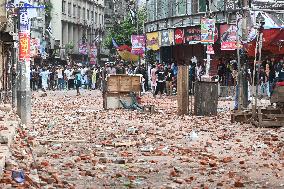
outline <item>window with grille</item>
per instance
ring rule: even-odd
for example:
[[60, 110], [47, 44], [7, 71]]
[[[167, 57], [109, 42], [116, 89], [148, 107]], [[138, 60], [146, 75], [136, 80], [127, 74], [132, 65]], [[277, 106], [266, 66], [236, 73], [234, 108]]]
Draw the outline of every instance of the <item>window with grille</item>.
[[66, 13], [66, 1], [62, 1], [62, 13]]
[[69, 2], [68, 5], [68, 15], [71, 16], [71, 2]]

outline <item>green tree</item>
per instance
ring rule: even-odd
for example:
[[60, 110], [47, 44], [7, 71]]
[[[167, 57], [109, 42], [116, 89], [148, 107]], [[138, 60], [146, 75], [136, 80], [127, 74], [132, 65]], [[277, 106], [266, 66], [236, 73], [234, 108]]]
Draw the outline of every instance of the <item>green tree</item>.
[[131, 35], [137, 34], [143, 34], [144, 23], [146, 19], [146, 13], [145, 8], [141, 8], [143, 9], [139, 9], [137, 14], [138, 20], [138, 33], [137, 30], [137, 25], [136, 18], [131, 18], [130, 12], [126, 17], [122, 22], [123, 23], [119, 23], [115, 22], [114, 27], [107, 31], [107, 35], [104, 39], [103, 43], [105, 47], [111, 50], [111, 52], [114, 52], [114, 46], [113, 48], [112, 38], [116, 41], [118, 45], [120, 45], [127, 44], [125, 45], [131, 46]]

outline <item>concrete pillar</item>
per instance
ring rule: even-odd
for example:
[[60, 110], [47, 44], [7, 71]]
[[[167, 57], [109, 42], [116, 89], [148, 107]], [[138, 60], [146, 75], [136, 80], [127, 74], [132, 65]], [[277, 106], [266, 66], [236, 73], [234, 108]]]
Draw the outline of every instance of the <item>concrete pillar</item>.
[[20, 81], [18, 88], [17, 95], [17, 109], [18, 114], [20, 117], [23, 124], [29, 125], [31, 120], [31, 99], [30, 80], [30, 61], [19, 61], [18, 66], [19, 73], [19, 77], [18, 77]]
[[73, 42], [74, 44], [73, 33], [73, 24], [69, 23], [68, 26], [68, 42]]
[[74, 53], [78, 52], [78, 25], [74, 25], [73, 28], [73, 34], [74, 48]]

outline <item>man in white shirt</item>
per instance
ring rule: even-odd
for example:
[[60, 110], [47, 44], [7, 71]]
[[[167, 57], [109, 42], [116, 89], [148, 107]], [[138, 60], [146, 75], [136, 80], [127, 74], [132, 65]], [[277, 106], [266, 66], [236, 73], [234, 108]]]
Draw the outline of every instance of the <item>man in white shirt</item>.
[[57, 69], [58, 84], [58, 89], [61, 90], [65, 89], [64, 88], [64, 78], [63, 75], [64, 77], [63, 73], [64, 75], [63, 70], [61, 66]]
[[69, 90], [70, 90], [70, 81], [69, 81], [71, 77], [72, 72], [70, 71], [69, 67], [67, 67], [64, 72], [66, 82], [67, 86], [66, 88]]

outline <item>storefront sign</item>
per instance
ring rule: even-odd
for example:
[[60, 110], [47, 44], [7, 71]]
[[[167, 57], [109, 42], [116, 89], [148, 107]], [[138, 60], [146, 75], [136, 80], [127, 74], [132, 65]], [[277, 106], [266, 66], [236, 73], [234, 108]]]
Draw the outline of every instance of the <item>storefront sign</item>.
[[201, 43], [206, 43], [213, 44], [214, 42], [215, 26], [215, 20], [213, 19], [204, 18], [202, 19], [201, 20]]
[[182, 29], [176, 29], [175, 32], [174, 36], [175, 40], [175, 44], [183, 44], [184, 42], [184, 30]]
[[221, 38], [220, 36], [221, 46], [221, 50], [233, 50], [237, 49], [236, 41], [237, 33], [237, 26], [235, 25], [229, 25], [225, 24], [227, 25], [221, 25], [220, 28], [220, 32]]
[[30, 32], [19, 32], [19, 59], [23, 61], [30, 61]]
[[258, 9], [276, 10], [284, 10], [284, 1], [282, 0], [265, 0], [267, 1], [259, 0], [252, 0], [252, 4], [253, 8]]
[[146, 44], [148, 49], [157, 50], [159, 49], [159, 33], [157, 32], [153, 32], [151, 33], [147, 33], [146, 36], [147, 40]]
[[87, 55], [88, 51], [87, 48], [87, 44], [85, 43], [80, 43], [79, 46], [79, 53], [85, 55]]
[[133, 50], [131, 50], [133, 54], [140, 55], [142, 55], [144, 53], [145, 45], [145, 36], [143, 35], [132, 35], [131, 37], [132, 49]]
[[97, 48], [95, 44], [94, 44], [90, 46], [90, 64], [94, 65], [95, 64], [96, 64], [97, 50]]
[[185, 35], [184, 33], [185, 43], [188, 44], [195, 44], [200, 43], [201, 39], [201, 28], [198, 26], [194, 27], [189, 27], [185, 29]]

